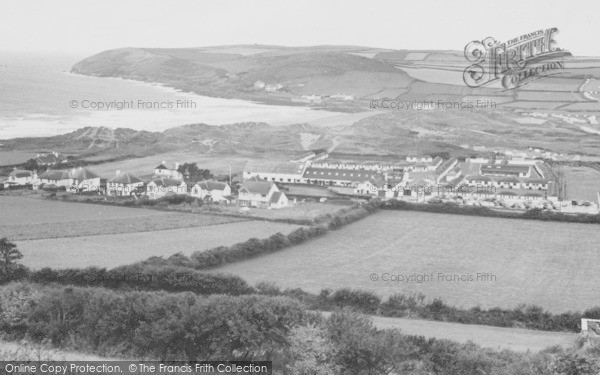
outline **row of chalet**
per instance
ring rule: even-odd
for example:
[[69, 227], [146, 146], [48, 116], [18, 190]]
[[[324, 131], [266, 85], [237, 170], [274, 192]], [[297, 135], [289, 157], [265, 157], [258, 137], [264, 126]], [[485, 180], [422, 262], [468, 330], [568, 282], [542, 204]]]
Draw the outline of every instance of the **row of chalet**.
[[232, 189], [228, 183], [209, 180], [200, 181], [190, 186], [185, 182], [178, 163], [169, 163], [162, 161], [154, 170], [152, 175], [147, 178], [138, 177], [128, 172], [117, 170], [114, 176], [108, 179], [102, 179], [97, 174], [86, 168], [78, 168], [70, 170], [49, 170], [38, 176], [36, 172], [15, 169], [11, 173], [8, 180], [10, 184], [21, 185], [32, 185], [37, 188], [52, 189], [64, 189], [69, 192], [97, 192], [112, 196], [146, 195], [150, 199], [157, 199], [171, 195], [187, 194], [193, 197], [212, 202], [223, 202], [230, 203], [236, 200], [241, 206], [268, 208], [279, 208], [286, 207], [289, 203], [288, 199], [274, 182], [255, 179], [246, 180], [239, 188], [237, 197], [232, 196]]

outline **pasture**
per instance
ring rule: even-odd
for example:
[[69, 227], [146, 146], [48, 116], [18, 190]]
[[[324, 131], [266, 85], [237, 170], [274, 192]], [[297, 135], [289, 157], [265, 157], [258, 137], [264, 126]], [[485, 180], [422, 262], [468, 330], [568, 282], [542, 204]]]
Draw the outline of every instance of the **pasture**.
[[120, 207], [80, 203], [70, 203], [40, 199], [4, 196], [0, 196], [0, 212], [8, 214], [0, 215], [0, 237], [7, 237], [13, 241], [67, 237], [79, 237], [104, 234], [110, 234], [140, 232], [193, 227], [197, 227], [243, 221], [236, 218], [161, 211], [149, 209]]
[[254, 238], [264, 238], [279, 232], [287, 234], [300, 226], [258, 221], [249, 221], [198, 227], [143, 232], [116, 234], [109, 234], [81, 237], [72, 237], [19, 241], [15, 242], [24, 255], [21, 263], [33, 269], [39, 269], [44, 267], [59, 268], [80, 268], [92, 266], [111, 268], [144, 260], [152, 256], [169, 256], [180, 252], [188, 255], [195, 251], [203, 251], [219, 246], [228, 246]]
[[[220, 267], [214, 271], [239, 275], [249, 282], [272, 281], [284, 288], [300, 287], [308, 291], [317, 292], [325, 288], [338, 289], [347, 287], [372, 291], [383, 297], [398, 293], [421, 292], [429, 298], [439, 297], [451, 305], [468, 308], [475, 306], [512, 308], [520, 304], [535, 304], [554, 312], [586, 309], [600, 304], [600, 280], [596, 276], [600, 267], [599, 248], [600, 232], [597, 225], [532, 221], [412, 212], [384, 211], [304, 244], [257, 258]], [[477, 276], [486, 274], [494, 275], [487, 280]], [[426, 281], [425, 276], [433, 275]]]
[[22, 151], [0, 151], [0, 166], [18, 164], [23, 163], [32, 158], [35, 158], [37, 154], [32, 152]]
[[22, 263], [33, 268], [51, 267], [58, 268], [95, 266], [100, 267], [114, 267], [146, 259], [152, 256], [169, 256], [179, 252], [187, 254], [220, 246], [226, 246], [245, 241], [252, 237], [264, 238], [279, 232], [287, 234], [299, 226], [204, 214], [162, 211], [143, 208], [129, 208], [81, 203], [70, 203], [31, 198], [0, 196], [0, 237], [6, 237], [15, 242], [24, 255]]

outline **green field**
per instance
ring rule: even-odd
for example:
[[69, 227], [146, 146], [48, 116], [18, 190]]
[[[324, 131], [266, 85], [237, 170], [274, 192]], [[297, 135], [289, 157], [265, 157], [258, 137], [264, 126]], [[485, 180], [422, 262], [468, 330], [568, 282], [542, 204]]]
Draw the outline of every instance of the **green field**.
[[537, 352], [553, 346], [560, 346], [564, 348], [568, 348], [573, 346], [578, 335], [574, 333], [550, 332], [513, 328], [495, 327], [480, 325], [469, 325], [443, 322], [374, 316], [372, 318], [375, 326], [380, 329], [399, 329], [405, 334], [444, 339], [465, 343], [471, 341], [485, 348], [501, 350], [507, 349], [515, 351], [528, 351]]
[[[547, 222], [410, 212], [386, 212], [379, 213], [308, 243], [265, 256], [219, 268], [214, 271], [236, 274], [253, 283], [268, 279], [283, 287], [300, 287], [314, 293], [326, 288], [337, 289], [347, 287], [372, 291], [382, 296], [398, 293], [421, 292], [430, 298], [439, 297], [453, 306], [470, 308], [474, 306], [511, 308], [523, 303], [539, 305], [554, 312], [585, 309], [600, 304], [600, 280], [596, 276], [600, 267], [599, 249], [600, 231], [597, 225]], [[491, 281], [455, 281], [437, 280], [438, 273], [445, 275], [473, 275], [491, 273], [496, 277]], [[429, 275], [433, 273], [432, 281], [410, 282], [381, 281], [384, 275]]]
[[32, 158], [36, 157], [37, 153], [22, 151], [0, 151], [0, 166], [7, 165], [11, 165], [16, 164], [23, 163]]
[[299, 227], [294, 225], [256, 221], [250, 221], [208, 226], [134, 233], [101, 235], [82, 237], [74, 237], [21, 241], [17, 241], [18, 248], [23, 252], [24, 256], [22, 263], [31, 268], [38, 269], [43, 267], [62, 268], [97, 266], [111, 268], [144, 260], [152, 256], [169, 256], [179, 252], [188, 255], [195, 251], [202, 251], [219, 246], [228, 246], [254, 238], [264, 238], [279, 232], [286, 234]]
[[109, 234], [144, 232], [193, 227], [200, 227], [241, 221], [245, 219], [210, 215], [201, 215], [153, 210], [140, 208], [129, 208], [79, 203], [69, 203], [39, 199], [1, 196], [0, 201], [0, 212], [11, 213], [0, 216], [1, 236], [7, 237], [13, 241], [68, 237], [81, 237], [94, 235]]
[[226, 246], [245, 241], [251, 237], [264, 238], [278, 232], [289, 233], [299, 226], [198, 213], [180, 213], [141, 208], [129, 208], [80, 203], [70, 203], [31, 198], [0, 196], [0, 236], [16, 242], [24, 257], [22, 263], [33, 268], [51, 267], [58, 268], [95, 266], [102, 267], [114, 267], [146, 259], [152, 256], [169, 256], [178, 252], [189, 254], [194, 251], [200, 251], [219, 246]]

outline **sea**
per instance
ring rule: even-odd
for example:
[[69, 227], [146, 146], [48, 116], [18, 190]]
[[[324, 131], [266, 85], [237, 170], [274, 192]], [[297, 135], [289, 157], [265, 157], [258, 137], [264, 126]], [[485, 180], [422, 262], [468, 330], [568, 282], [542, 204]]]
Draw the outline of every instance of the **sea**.
[[129, 128], [138, 130], [161, 131], [186, 124], [203, 123], [211, 125], [219, 125], [253, 121], [279, 125], [325, 121], [337, 118], [344, 122], [344, 115], [295, 106], [274, 106], [240, 100], [213, 98], [178, 91], [161, 85], [117, 78], [104, 78], [84, 76], [70, 73], [71, 67], [85, 56], [72, 57], [32, 54], [0, 53], [0, 139], [50, 136], [67, 133], [86, 126], [102, 126], [112, 128]]

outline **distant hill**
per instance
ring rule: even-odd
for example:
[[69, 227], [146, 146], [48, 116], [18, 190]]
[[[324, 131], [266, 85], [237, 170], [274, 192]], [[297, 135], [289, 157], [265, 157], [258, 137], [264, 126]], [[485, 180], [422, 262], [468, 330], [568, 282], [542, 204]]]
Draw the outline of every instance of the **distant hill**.
[[[382, 50], [372, 50], [361, 47], [309, 47], [297, 48], [258, 46], [232, 46], [189, 49], [154, 49], [128, 48], [106, 51], [82, 60], [71, 68], [73, 73], [102, 77], [117, 77], [159, 83], [182, 90], [210, 96], [290, 102], [291, 98], [305, 94], [325, 96], [340, 93], [363, 96], [390, 88], [406, 89], [413, 80], [405, 73], [385, 61], [373, 59], [360, 54], [374, 55]], [[281, 86], [280, 92], [271, 94], [254, 88], [254, 83], [258, 81]]]
[[[74, 73], [104, 77], [119, 77], [158, 83], [186, 91], [208, 96], [254, 100], [271, 104], [309, 105], [335, 110], [348, 109], [365, 110], [372, 99], [467, 101], [492, 100], [500, 107], [513, 111], [543, 110], [547, 112], [583, 114], [600, 111], [600, 59], [571, 57], [564, 60], [565, 67], [551, 76], [533, 81], [515, 90], [505, 90], [498, 85], [475, 88], [467, 87], [463, 81], [463, 71], [469, 65], [462, 51], [394, 50], [354, 46], [287, 47], [263, 45], [236, 45], [195, 48], [163, 49], [126, 48], [102, 52], [79, 62], [71, 68]], [[350, 95], [357, 100], [341, 104], [335, 101], [321, 103], [297, 101], [303, 95], [330, 96], [338, 93]], [[258, 81], [271, 85], [278, 85], [278, 92], [268, 92], [253, 85]]]

